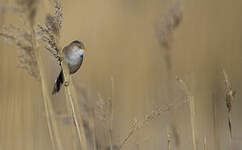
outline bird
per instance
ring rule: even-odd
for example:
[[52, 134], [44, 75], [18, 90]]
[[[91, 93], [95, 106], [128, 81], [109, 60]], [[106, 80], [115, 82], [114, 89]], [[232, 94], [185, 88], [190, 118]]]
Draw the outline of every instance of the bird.
[[[65, 47], [64, 47], [62, 51], [64, 58], [64, 60], [68, 67], [70, 75], [71, 74], [73, 74], [77, 72], [81, 66], [84, 58], [83, 57], [85, 51], [85, 47], [82, 41], [75, 40], [73, 41]], [[54, 86], [52, 91], [52, 95], [54, 95], [59, 92], [64, 81], [63, 69], [62, 71], [62, 68], [54, 83]]]

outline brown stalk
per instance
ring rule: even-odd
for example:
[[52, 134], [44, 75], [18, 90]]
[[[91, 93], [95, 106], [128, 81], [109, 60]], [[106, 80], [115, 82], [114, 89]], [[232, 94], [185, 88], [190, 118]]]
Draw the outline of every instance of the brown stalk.
[[226, 92], [225, 90], [226, 94], [226, 105], [228, 113], [228, 125], [229, 129], [230, 137], [232, 137], [232, 123], [231, 118], [232, 114], [231, 113], [232, 109], [232, 105], [236, 92], [232, 89], [232, 85], [231, 82], [228, 77], [227, 72], [226, 74], [225, 70], [223, 70], [224, 77], [226, 89], [225, 87]]
[[230, 80], [229, 79], [227, 74], [225, 70], [223, 68], [223, 72], [225, 84], [225, 89], [226, 95], [225, 93], [226, 99], [225, 98], [226, 102], [227, 112], [228, 119], [227, 117], [228, 121], [229, 135], [230, 139], [229, 137], [230, 142], [229, 140], [231, 150], [232, 150], [232, 119], [231, 121], [232, 113], [232, 106], [236, 92], [232, 89], [232, 85]]
[[30, 18], [31, 31], [32, 39], [31, 43], [34, 51], [35, 53], [35, 57], [37, 61], [37, 65], [39, 69], [40, 79], [41, 83], [42, 93], [45, 110], [49, 134], [53, 149], [56, 150], [63, 150], [59, 133], [56, 119], [52, 104], [51, 99], [49, 96], [45, 82], [47, 80], [45, 80], [43, 63], [41, 58], [39, 49], [37, 45], [36, 38], [36, 33], [35, 33], [33, 21], [32, 22]]
[[169, 129], [167, 129], [167, 138], [168, 146], [168, 150], [171, 150], [171, 135]]
[[112, 139], [113, 125], [113, 119], [114, 115], [113, 108], [113, 102], [114, 88], [114, 81], [113, 77], [111, 77], [111, 81], [112, 85], [111, 90], [112, 90], [111, 95], [110, 110], [111, 108], [110, 113], [111, 111], [109, 122], [110, 126], [109, 124], [109, 140], [110, 150], [113, 150], [113, 143]]
[[207, 140], [205, 135], [203, 145], [203, 150], [207, 150]]
[[78, 114], [79, 109], [76, 107], [78, 106], [77, 103], [73, 85], [72, 84], [70, 76], [68, 72], [70, 71], [68, 69], [66, 63], [65, 64], [63, 60], [61, 63], [61, 64], [63, 71], [65, 82], [64, 81], [65, 87], [65, 95], [66, 99], [69, 103], [69, 110], [71, 110], [72, 117], [75, 124], [76, 129], [78, 137], [80, 144], [82, 150], [87, 150], [87, 141], [86, 139], [84, 126], [82, 118], [79, 114], [81, 113], [79, 112]]
[[47, 121], [48, 131], [52, 145], [52, 148], [55, 150], [55, 149], [62, 150], [62, 148], [57, 127], [57, 123], [55, 119], [55, 117], [50, 117], [55, 115], [54, 114], [54, 113], [50, 98], [48, 94], [47, 89], [45, 85], [45, 80], [44, 73], [43, 64], [41, 60], [39, 48], [38, 48], [36, 40], [36, 36], [34, 28], [35, 19], [37, 8], [37, 1], [31, 0], [17, 0], [16, 2], [18, 7], [17, 8], [11, 7], [7, 7], [7, 10], [12, 11], [18, 14], [21, 18], [24, 23], [23, 25], [30, 29], [29, 31], [22, 29], [19, 28], [12, 25], [7, 28], [6, 33], [1, 32], [0, 35], [4, 38], [9, 40], [15, 44], [18, 48], [24, 52], [24, 56], [23, 54], [20, 58], [20, 64], [22, 63], [24, 67], [23, 69], [24, 69], [28, 68], [27, 72], [31, 75], [35, 77], [36, 79], [40, 79], [41, 83], [41, 89], [42, 89], [41, 93], [42, 95], [45, 108], [46, 117]]
[[174, 104], [176, 105], [169, 104], [171, 105], [166, 105], [162, 106], [155, 110], [154, 110], [149, 114], [144, 116], [146, 117], [142, 120], [137, 120], [135, 119], [130, 131], [129, 132], [125, 137], [120, 143], [118, 147], [119, 147], [120, 150], [124, 147], [135, 133], [138, 130], [144, 127], [145, 125], [158, 118], [161, 114], [162, 113], [168, 112], [172, 110], [175, 110], [181, 107], [182, 105], [183, 107], [183, 104], [187, 103], [187, 100], [181, 102], [179, 103]]
[[180, 83], [186, 95], [188, 102], [189, 102], [190, 116], [192, 131], [193, 148], [195, 150], [197, 150], [196, 134], [196, 130], [195, 117], [196, 117], [195, 110], [195, 104], [194, 97], [191, 93], [186, 84], [183, 80], [178, 77], [177, 78], [178, 83]]
[[138, 122], [139, 121], [135, 120], [133, 126], [128, 134], [121, 142], [119, 146], [119, 149], [121, 150], [125, 144], [127, 144], [128, 141], [138, 128]]
[[113, 145], [112, 132], [113, 134], [113, 127], [114, 109], [113, 103], [114, 93], [114, 79], [111, 75], [110, 81], [111, 79], [111, 97], [106, 100], [104, 100], [101, 96], [101, 94], [98, 94], [99, 99], [96, 104], [95, 113], [96, 118], [102, 121], [104, 126], [104, 130], [106, 131], [108, 131], [104, 133], [106, 134], [107, 132], [108, 137], [108, 141], [109, 143], [107, 149], [112, 150], [116, 150], [114, 149], [118, 147], [115, 145]]
[[55, 57], [56, 57], [60, 64], [63, 71], [64, 78], [65, 94], [66, 99], [68, 106], [67, 105], [68, 111], [72, 116], [80, 144], [82, 150], [87, 150], [87, 142], [84, 127], [83, 119], [78, 106], [77, 97], [72, 83], [67, 64], [65, 63], [63, 53], [59, 43], [60, 37], [60, 31], [62, 26], [63, 18], [63, 14], [61, 5], [59, 0], [55, 0], [55, 13], [52, 15], [47, 15], [46, 18], [46, 22], [44, 25], [40, 25], [38, 26], [40, 31], [39, 33], [41, 36], [43, 42], [44, 42], [46, 49], [47, 50]]
[[[57, 123], [55, 116], [51, 99], [48, 93], [47, 88], [45, 82], [45, 78], [43, 68], [43, 64], [42, 60], [40, 56], [40, 52], [38, 48], [35, 49], [35, 54], [39, 68], [40, 77], [42, 92], [43, 99], [45, 110], [47, 122], [49, 133], [52, 145], [54, 150], [63, 150], [59, 133]], [[32, 27], [33, 43], [32, 41], [33, 47], [37, 47], [36, 44], [37, 44], [35, 38], [35, 32]]]

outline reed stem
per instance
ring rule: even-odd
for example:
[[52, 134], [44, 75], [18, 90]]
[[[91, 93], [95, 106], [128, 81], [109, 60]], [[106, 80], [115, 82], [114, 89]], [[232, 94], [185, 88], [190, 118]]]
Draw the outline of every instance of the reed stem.
[[40, 52], [37, 46], [36, 38], [35, 32], [33, 26], [31, 31], [32, 35], [32, 46], [34, 50], [35, 54], [35, 57], [37, 61], [37, 65], [39, 70], [42, 93], [43, 101], [45, 109], [46, 117], [48, 129], [49, 134], [52, 145], [52, 148], [55, 150], [63, 150], [63, 147], [62, 147], [58, 129], [57, 124], [57, 122], [55, 118], [55, 114], [53, 108], [51, 100], [47, 91], [47, 87], [45, 85], [45, 80], [43, 66], [42, 60], [40, 56]]
[[[65, 63], [62, 59], [61, 64], [63, 71], [64, 77], [65, 95], [67, 102], [69, 102], [69, 106], [71, 111], [71, 113], [76, 129], [77, 133], [81, 148], [81, 150], [87, 150], [87, 142], [84, 128], [83, 123], [83, 121], [81, 115], [77, 115], [81, 113], [79, 112], [78, 114], [78, 107], [76, 110], [77, 105], [77, 101], [76, 96], [73, 85], [72, 84], [71, 79], [69, 74], [69, 70], [66, 63]], [[61, 57], [63, 58], [62, 54], [61, 52]], [[74, 98], [73, 96], [74, 94]]]

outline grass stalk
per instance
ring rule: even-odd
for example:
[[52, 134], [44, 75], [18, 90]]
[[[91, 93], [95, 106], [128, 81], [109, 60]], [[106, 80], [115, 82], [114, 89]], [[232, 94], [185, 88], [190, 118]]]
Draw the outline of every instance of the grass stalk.
[[231, 150], [232, 150], [232, 118], [231, 120], [232, 114], [232, 106], [236, 92], [232, 89], [232, 85], [225, 70], [223, 69], [224, 80], [225, 84], [225, 94], [226, 98], [225, 101], [226, 99], [227, 115], [228, 124], [229, 132], [229, 142]]
[[113, 150], [113, 142], [112, 138], [113, 126], [113, 119], [114, 115], [113, 106], [113, 102], [114, 88], [114, 80], [112, 76], [111, 79], [111, 85], [112, 83], [111, 87], [112, 85], [111, 90], [112, 90], [111, 95], [110, 109], [111, 109], [110, 111], [111, 115], [110, 113], [109, 125], [110, 123], [109, 128], [109, 140], [110, 150]]
[[183, 101], [179, 103], [167, 105], [162, 106], [155, 110], [154, 110], [149, 114], [145, 115], [144, 119], [142, 120], [137, 120], [135, 119], [130, 131], [129, 132], [120, 143], [119, 146], [118, 144], [119, 150], [120, 150], [128, 143], [131, 138], [135, 133], [138, 130], [142, 128], [147, 124], [156, 119], [163, 113], [168, 112], [172, 110], [175, 110], [179, 108], [188, 102], [187, 101], [186, 99], [185, 101]]
[[59, 133], [56, 119], [51, 100], [48, 93], [47, 88], [45, 85], [45, 79], [43, 65], [42, 60], [40, 56], [40, 52], [38, 46], [37, 47], [36, 36], [35, 31], [33, 26], [31, 26], [32, 40], [32, 46], [34, 50], [35, 54], [35, 57], [37, 61], [37, 65], [39, 69], [40, 78], [42, 93], [43, 102], [44, 104], [46, 117], [48, 129], [49, 134], [52, 145], [52, 148], [55, 150], [63, 150]]
[[36, 37], [37, 37], [34, 29], [36, 13], [37, 9], [38, 1], [16, 1], [18, 7], [8, 7], [7, 10], [12, 11], [17, 14], [20, 15], [26, 24], [22, 25], [30, 30], [26, 30], [12, 25], [3, 29], [4, 32], [1, 31], [1, 37], [2, 37], [14, 43], [23, 53], [19, 58], [19, 62], [23, 69], [25, 69], [30, 75], [34, 77], [38, 80], [40, 80], [41, 86], [41, 92], [44, 104], [44, 106], [47, 122], [48, 131], [53, 149], [62, 150], [62, 148], [59, 136], [56, 120], [55, 120], [53, 108], [51, 104], [51, 100], [48, 94], [47, 89], [45, 85], [45, 81], [43, 64], [41, 60], [40, 53], [37, 43]]
[[[64, 80], [65, 91], [65, 95], [66, 99], [69, 103], [70, 104], [69, 107], [70, 108], [72, 117], [75, 124], [76, 131], [77, 133], [81, 148], [81, 150], [87, 150], [87, 143], [83, 121], [81, 116], [77, 114], [81, 114], [79, 113], [81, 112], [77, 113], [78, 109], [75, 108], [79, 105], [77, 105], [77, 101], [76, 96], [69, 73], [69, 70], [66, 63], [63, 61], [61, 61], [61, 64], [63, 71], [65, 82]], [[61, 55], [63, 55], [62, 52]], [[62, 56], [61, 56], [62, 58], [64, 57]], [[74, 98], [73, 96], [74, 94]]]
[[193, 148], [195, 150], [197, 150], [196, 134], [195, 115], [196, 117], [195, 110], [195, 104], [194, 97], [191, 93], [186, 84], [183, 80], [177, 77], [178, 84], [179, 83], [181, 84], [184, 91], [187, 97], [188, 102], [189, 102], [190, 118], [192, 130], [192, 134]]
[[203, 145], [203, 150], [207, 150], [207, 140], [205, 135]]
[[171, 135], [169, 129], [167, 129], [167, 138], [168, 146], [168, 150], [171, 150]]
[[65, 94], [67, 104], [68, 112], [72, 117], [75, 127], [78, 139], [80, 143], [80, 146], [82, 150], [87, 150], [87, 142], [84, 127], [83, 119], [80, 111], [78, 105], [77, 99], [76, 92], [73, 86], [69, 72], [68, 66], [64, 60], [64, 56], [62, 52], [62, 49], [59, 43], [61, 36], [60, 34], [62, 26], [63, 21], [63, 17], [64, 15], [62, 9], [61, 0], [54, 0], [55, 6], [55, 10], [54, 14], [49, 14], [46, 16], [46, 20], [44, 25], [38, 25], [40, 32], [39, 30], [39, 35], [40, 35], [44, 45], [46, 49], [47, 50], [55, 57], [61, 66], [62, 70], [63, 70]]

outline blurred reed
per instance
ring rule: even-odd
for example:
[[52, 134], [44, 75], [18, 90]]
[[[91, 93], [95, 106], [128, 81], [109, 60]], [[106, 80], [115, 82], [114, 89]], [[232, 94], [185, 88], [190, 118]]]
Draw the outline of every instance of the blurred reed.
[[63, 16], [62, 7], [60, 1], [56, 0], [55, 1], [55, 12], [53, 15], [49, 14], [46, 16], [46, 20], [45, 24], [41, 25], [40, 24], [38, 25], [39, 31], [38, 33], [40, 36], [46, 49], [47, 50], [56, 58], [60, 65], [63, 71], [64, 76], [65, 96], [67, 101], [68, 107], [68, 111], [72, 116], [76, 130], [77, 135], [79, 140], [80, 146], [82, 150], [87, 150], [88, 148], [87, 141], [85, 133], [84, 125], [80, 109], [79, 110], [77, 99], [77, 95], [72, 83], [71, 79], [67, 65], [64, 60], [62, 49], [59, 42], [61, 37], [60, 33], [62, 26], [63, 20]]
[[112, 77], [110, 78], [111, 82], [111, 97], [106, 100], [102, 98], [101, 94], [99, 92], [98, 97], [98, 101], [96, 102], [95, 113], [96, 118], [102, 122], [103, 124], [104, 130], [108, 133], [108, 137], [109, 143], [108, 149], [112, 150], [116, 148], [113, 147], [113, 140], [112, 136], [113, 132], [113, 122], [114, 112], [113, 107], [114, 89], [114, 78]]
[[193, 148], [195, 150], [197, 150], [196, 131], [197, 128], [196, 127], [195, 119], [196, 115], [195, 110], [195, 104], [194, 97], [191, 93], [191, 92], [188, 87], [186, 83], [181, 79], [178, 76], [177, 79], [178, 83], [180, 83], [182, 88], [184, 91], [186, 95], [187, 101], [189, 102], [190, 116], [192, 131]]
[[205, 135], [203, 143], [203, 150], [207, 150], [207, 140]]
[[122, 140], [119, 145], [119, 149], [121, 149], [128, 143], [131, 138], [135, 133], [137, 130], [141, 129], [148, 124], [159, 117], [161, 114], [167, 112], [179, 109], [187, 103], [187, 100], [179, 102], [177, 102], [174, 104], [165, 105], [161, 106], [158, 108], [150, 112], [152, 113], [145, 115], [144, 119], [142, 120], [140, 120], [134, 119], [133, 123], [129, 132]]
[[[119, 144], [116, 144], [112, 142], [112, 131], [113, 133], [112, 125], [114, 113], [113, 107], [114, 87], [114, 80], [111, 76], [112, 90], [111, 98], [105, 99], [100, 95], [102, 94], [98, 94], [98, 101], [96, 102], [95, 113], [95, 117], [103, 123], [104, 130], [108, 133], [109, 140], [109, 144], [105, 150], [120, 150], [124, 148], [124, 147], [130, 140], [136, 132], [137, 131], [156, 119], [163, 113], [179, 109], [187, 103], [187, 100], [179, 102], [177, 102], [173, 104], [163, 105], [158, 108], [154, 110], [149, 114], [145, 115], [144, 119], [140, 120], [134, 119], [130, 130], [127, 135], [123, 138]], [[169, 129], [169, 133], [168, 145], [171, 146], [171, 135], [172, 129]]]
[[0, 24], [0, 28], [1, 30], [3, 23], [4, 25], [5, 17], [4, 18], [5, 15], [5, 9], [6, 11], [5, 7], [3, 7], [4, 2], [6, 5], [7, 1], [8, 0], [3, 0], [0, 4], [0, 17], [1, 23]]
[[167, 130], [167, 138], [168, 150], [171, 150], [171, 132], [169, 128]]
[[164, 59], [166, 64], [167, 70], [171, 70], [172, 66], [171, 61], [171, 56], [170, 52], [172, 48], [172, 44], [173, 36], [175, 29], [177, 29], [181, 23], [183, 18], [183, 12], [181, 8], [181, 4], [180, 0], [174, 0], [171, 5], [168, 11], [168, 14], [162, 17], [156, 22], [155, 21], [154, 31], [161, 48], [164, 48]]
[[0, 34], [1, 37], [17, 46], [19, 50], [20, 54], [18, 58], [19, 62], [19, 67], [24, 69], [28, 74], [32, 76], [36, 79], [41, 82], [42, 95], [45, 108], [45, 110], [50, 139], [53, 147], [53, 149], [57, 149], [62, 150], [62, 148], [57, 127], [57, 124], [54, 115], [54, 111], [52, 105], [51, 100], [47, 91], [47, 88], [45, 83], [46, 81], [44, 74], [43, 64], [40, 55], [39, 48], [36, 37], [37, 38], [35, 30], [34, 31], [36, 13], [38, 4], [39, 4], [38, 0], [16, 0], [16, 7], [10, 6], [5, 6], [7, 10], [16, 14], [20, 17], [21, 28], [13, 25], [9, 25], [8, 27], [4, 27]]
[[227, 111], [228, 129], [229, 127], [229, 141], [231, 149], [232, 150], [232, 118], [231, 120], [232, 116], [232, 106], [236, 92], [232, 89], [232, 84], [225, 70], [223, 69], [224, 80], [225, 84], [225, 96]]

